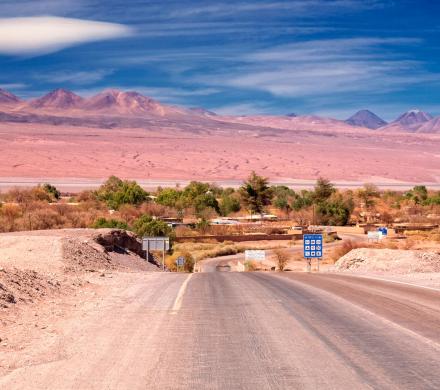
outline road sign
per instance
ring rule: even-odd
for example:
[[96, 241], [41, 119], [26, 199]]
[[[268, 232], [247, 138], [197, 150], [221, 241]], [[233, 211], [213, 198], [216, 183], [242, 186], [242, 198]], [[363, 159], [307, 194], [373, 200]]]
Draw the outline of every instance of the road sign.
[[385, 227], [380, 227], [376, 230], [379, 232], [384, 236], [387, 236], [388, 234], [388, 229]]
[[376, 241], [376, 242], [382, 239], [382, 233], [379, 231], [369, 231], [367, 234], [368, 241]]
[[152, 251], [161, 251], [163, 250], [167, 251], [171, 248], [170, 247], [169, 237], [143, 237], [143, 250]]
[[143, 237], [142, 245], [142, 249], [146, 251], [146, 257], [148, 262], [149, 256], [149, 251], [162, 251], [162, 270], [165, 270], [165, 252], [170, 250], [170, 244], [169, 237]]
[[305, 234], [303, 239], [304, 247], [304, 258], [309, 259], [316, 258], [320, 259], [323, 255], [323, 234]]
[[264, 261], [265, 259], [265, 250], [245, 250], [245, 260], [251, 261]]
[[176, 260], [176, 265], [179, 266], [183, 266], [185, 262], [185, 258], [183, 256], [179, 256]]

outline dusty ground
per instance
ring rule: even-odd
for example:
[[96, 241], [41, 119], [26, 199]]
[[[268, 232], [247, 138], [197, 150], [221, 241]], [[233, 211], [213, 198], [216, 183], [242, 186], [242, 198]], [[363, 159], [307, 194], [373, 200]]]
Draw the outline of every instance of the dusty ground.
[[[117, 252], [107, 250], [95, 240], [102, 238], [118, 244], [126, 241], [127, 246], [134, 245], [130, 237], [116, 230], [106, 229], [95, 230], [83, 229], [66, 229], [64, 230], [9, 233], [0, 235], [0, 373], [24, 364], [32, 364], [32, 359], [36, 358], [40, 347], [47, 347], [57, 335], [62, 333], [62, 327], [57, 328], [58, 320], [67, 318], [76, 313], [79, 307], [88, 307], [98, 292], [114, 286], [113, 281], [139, 275], [139, 271], [156, 271], [157, 267], [145, 261], [132, 251], [123, 251], [118, 245]], [[29, 351], [23, 354], [16, 353], [22, 350]], [[33, 358], [26, 354], [31, 350]]]
[[438, 251], [408, 250], [386, 249], [361, 248], [353, 250], [338, 260], [333, 267], [328, 268], [332, 272], [338, 272], [349, 273], [361, 276], [372, 277], [409, 283], [440, 289], [440, 255]]
[[181, 180], [189, 179], [206, 180], [242, 180], [253, 170], [274, 180], [305, 179], [315, 180], [320, 174], [333, 180], [369, 182], [393, 184], [395, 180], [410, 182], [439, 182], [440, 172], [440, 135], [391, 134], [373, 133], [360, 129], [356, 132], [338, 131], [324, 127], [320, 130], [292, 130], [257, 127], [244, 130], [237, 129], [235, 124], [228, 124], [199, 131], [169, 127], [152, 126], [147, 129], [103, 129], [35, 124], [10, 124], [0, 123], [0, 140], [2, 147], [0, 158], [0, 177], [57, 178], [105, 178], [113, 174], [123, 177], [148, 180], [154, 179]]

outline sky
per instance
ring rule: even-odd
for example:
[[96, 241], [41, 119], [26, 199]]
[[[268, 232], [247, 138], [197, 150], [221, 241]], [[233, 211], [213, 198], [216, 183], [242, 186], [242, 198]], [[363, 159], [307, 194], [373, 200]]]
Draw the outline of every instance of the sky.
[[165, 103], [193, 107], [201, 107], [222, 114], [246, 115], [259, 114], [313, 114], [345, 119], [359, 109], [369, 109], [389, 121], [405, 111], [418, 108], [440, 116], [440, 1], [378, 0], [308, 0], [224, 1], [68, 0], [0, 0], [0, 88], [6, 89], [23, 98], [34, 98], [57, 88], [66, 88], [86, 97], [108, 88], [135, 90]]

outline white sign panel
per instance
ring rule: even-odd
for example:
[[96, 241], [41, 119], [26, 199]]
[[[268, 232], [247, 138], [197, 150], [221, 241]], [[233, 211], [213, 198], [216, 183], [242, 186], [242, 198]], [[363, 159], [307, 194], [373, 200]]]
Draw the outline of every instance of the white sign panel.
[[367, 234], [369, 242], [370, 241], [378, 241], [382, 239], [383, 237], [382, 233], [377, 231], [369, 231]]
[[143, 250], [156, 251], [161, 251], [165, 249], [167, 252], [170, 248], [169, 242], [169, 238], [167, 237], [144, 237], [143, 240]]
[[265, 251], [263, 250], [246, 250], [245, 253], [245, 259], [247, 260], [260, 261], [264, 261], [265, 259]]

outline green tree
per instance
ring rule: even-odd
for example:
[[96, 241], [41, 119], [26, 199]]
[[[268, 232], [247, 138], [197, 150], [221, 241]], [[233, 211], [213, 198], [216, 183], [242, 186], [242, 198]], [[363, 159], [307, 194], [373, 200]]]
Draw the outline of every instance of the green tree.
[[103, 217], [101, 217], [96, 220], [92, 226], [92, 228], [97, 228], [95, 229], [104, 228], [111, 228], [128, 230], [128, 224], [124, 222], [119, 220], [113, 219], [107, 219]]
[[146, 236], [173, 236], [173, 231], [171, 227], [163, 221], [155, 219], [148, 215], [144, 214], [134, 221], [133, 226], [133, 230], [137, 235], [141, 237]]
[[364, 184], [363, 188], [359, 189], [356, 194], [359, 199], [363, 202], [364, 206], [367, 210], [373, 207], [376, 203], [375, 198], [379, 198], [380, 194], [379, 190], [378, 189], [375, 185], [367, 183], [368, 184]]
[[96, 192], [98, 199], [106, 202], [109, 208], [118, 209], [121, 205], [126, 204], [139, 205], [148, 199], [148, 193], [134, 181], [124, 181], [112, 175]]
[[167, 188], [158, 192], [156, 201], [157, 203], [168, 207], [175, 208], [176, 208], [177, 204], [181, 198], [182, 196], [182, 192], [172, 188]]
[[416, 186], [405, 194], [405, 197], [414, 201], [414, 203], [419, 204], [425, 203], [428, 198], [428, 191], [425, 185], [419, 185], [417, 186]]
[[344, 200], [340, 194], [337, 194], [330, 199], [319, 203], [317, 206], [317, 211], [318, 223], [323, 225], [342, 226], [346, 225], [349, 221], [352, 210], [349, 204]]
[[241, 187], [240, 186], [239, 192], [243, 203], [251, 213], [259, 213], [261, 214], [264, 210], [265, 206], [269, 205], [273, 196], [272, 190], [268, 184], [268, 179], [257, 175], [254, 171], [251, 174]]
[[43, 190], [51, 196], [54, 200], [58, 200], [61, 198], [61, 194], [59, 190], [54, 186], [48, 183], [47, 183], [43, 185]]
[[215, 192], [218, 192], [217, 188], [213, 188], [207, 183], [192, 181], [189, 185], [185, 187], [182, 194], [184, 203], [187, 207], [194, 207], [197, 216], [202, 215], [205, 209], [212, 208], [218, 214], [220, 211], [218, 202], [215, 195]]
[[226, 216], [232, 213], [234, 213], [240, 211], [241, 207], [240, 201], [237, 196], [233, 194], [223, 193], [220, 200], [219, 207], [220, 213], [222, 216]]
[[318, 204], [321, 202], [325, 201], [330, 198], [330, 197], [336, 190], [333, 184], [328, 180], [324, 178], [320, 177], [317, 181], [314, 188], [314, 195], [313, 195], [315, 203]]
[[292, 202], [295, 196], [295, 192], [286, 186], [273, 186], [272, 189], [274, 197], [272, 204], [278, 209], [288, 213], [292, 210]]
[[300, 194], [296, 194], [291, 202], [291, 206], [293, 210], [298, 211], [310, 207], [313, 203], [314, 200], [313, 193], [307, 190], [301, 190]]

